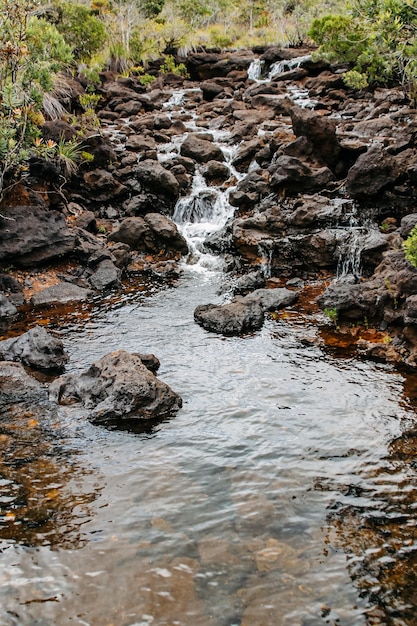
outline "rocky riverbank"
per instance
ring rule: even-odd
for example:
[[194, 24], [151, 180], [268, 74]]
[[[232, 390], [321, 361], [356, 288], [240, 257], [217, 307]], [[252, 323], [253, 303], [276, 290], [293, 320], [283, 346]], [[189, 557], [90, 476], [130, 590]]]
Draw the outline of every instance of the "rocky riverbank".
[[[188, 243], [172, 219], [178, 201], [191, 193], [196, 169], [213, 190], [230, 190], [229, 201], [236, 211], [221, 231], [206, 238], [205, 249], [224, 256], [232, 302], [215, 308], [203, 300], [195, 315], [196, 321], [215, 333], [234, 334], [260, 328], [265, 312], [293, 304], [313, 282], [322, 281], [323, 290], [317, 301], [341, 335], [353, 337], [363, 354], [413, 366], [417, 364], [417, 270], [405, 259], [401, 244], [416, 223], [417, 115], [399, 89], [354, 92], [346, 88], [342, 79], [343, 68], [313, 61], [308, 51], [272, 48], [230, 53], [195, 53], [184, 59], [189, 77], [157, 73], [157, 64], [151, 70], [158, 77], [146, 88], [137, 77], [124, 78], [103, 73], [98, 114], [101, 124], [82, 144], [94, 157], [66, 182], [51, 162], [33, 159], [26, 179], [6, 194], [0, 208], [0, 318], [5, 338], [16, 333], [34, 309], [49, 315], [54, 308], [77, 309], [106, 294], [117, 294], [128, 288], [142, 288], [151, 281], [175, 280], [181, 270], [179, 262], [190, 254]], [[62, 120], [45, 122], [44, 140], [76, 137], [77, 128]], [[255, 291], [266, 286], [292, 292], [286, 304], [265, 305], [265, 295]], [[217, 133], [226, 131], [233, 158], [229, 168], [216, 139]], [[84, 85], [75, 82], [68, 106], [75, 109]], [[372, 341], [362, 338], [371, 327], [376, 330]]]

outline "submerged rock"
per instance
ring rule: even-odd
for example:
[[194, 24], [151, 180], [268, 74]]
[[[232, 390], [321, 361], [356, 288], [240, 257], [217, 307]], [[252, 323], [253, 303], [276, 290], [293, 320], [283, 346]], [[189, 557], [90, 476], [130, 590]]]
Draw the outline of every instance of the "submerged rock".
[[176, 412], [182, 405], [182, 399], [167, 384], [159, 380], [151, 370], [155, 370], [158, 364], [157, 359], [146, 354], [142, 359], [140, 355], [120, 350], [106, 355], [94, 363], [80, 375], [68, 374], [57, 379], [50, 385], [50, 398], [62, 405], [83, 404], [90, 412], [90, 418], [93, 423], [100, 424], [112, 423], [116, 420], [147, 419], [163, 418]]
[[63, 368], [68, 359], [62, 341], [50, 333], [43, 327], [37, 326], [18, 337], [5, 340], [0, 342], [0, 359], [7, 361], [18, 361], [30, 367], [43, 370], [59, 370]]

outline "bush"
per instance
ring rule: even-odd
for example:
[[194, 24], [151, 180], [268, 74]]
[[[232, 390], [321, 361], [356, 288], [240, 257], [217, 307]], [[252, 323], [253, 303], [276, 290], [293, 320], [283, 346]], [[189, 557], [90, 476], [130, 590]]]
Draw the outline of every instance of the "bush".
[[407, 238], [403, 243], [403, 247], [406, 259], [415, 267], [417, 267], [417, 225], [412, 230]]
[[107, 39], [107, 32], [104, 23], [91, 12], [86, 6], [74, 3], [65, 2], [61, 6], [62, 11], [60, 20], [57, 24], [58, 31], [64, 36], [67, 43], [71, 45], [75, 59], [85, 61], [90, 59], [92, 55], [102, 48]]

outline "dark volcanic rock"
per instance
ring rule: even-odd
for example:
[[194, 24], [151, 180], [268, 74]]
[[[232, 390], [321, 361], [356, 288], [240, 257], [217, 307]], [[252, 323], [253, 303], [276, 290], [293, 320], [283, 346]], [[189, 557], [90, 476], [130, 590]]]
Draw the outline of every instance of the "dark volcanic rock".
[[334, 175], [329, 168], [325, 166], [317, 168], [309, 165], [294, 157], [283, 155], [276, 160], [275, 164], [270, 166], [269, 170], [271, 175], [271, 187], [274, 189], [284, 189], [291, 193], [298, 193], [304, 191], [311, 191], [321, 189], [334, 179]]
[[2, 207], [0, 219], [0, 261], [11, 261], [15, 264], [25, 267], [29, 267], [52, 260], [67, 254], [73, 250], [75, 238], [68, 228], [62, 215], [56, 211], [50, 211], [33, 206]]
[[188, 246], [184, 238], [179, 232], [174, 222], [168, 218], [158, 213], [149, 213], [142, 217], [135, 217], [127, 218], [121, 223], [119, 228], [110, 235], [109, 239], [113, 241], [121, 242], [129, 245], [132, 250], [138, 250], [157, 254], [161, 251], [166, 254], [188, 254]]
[[275, 311], [293, 304], [297, 301], [299, 296], [297, 292], [289, 290], [285, 288], [277, 288], [273, 289], [258, 289], [244, 297], [246, 302], [255, 302], [259, 303], [264, 312]]
[[346, 190], [352, 197], [357, 199], [375, 196], [397, 180], [399, 173], [398, 163], [394, 157], [386, 152], [380, 145], [374, 145], [369, 148], [367, 152], [361, 155], [349, 171], [346, 181]]
[[317, 158], [334, 171], [337, 165], [340, 155], [341, 150], [339, 142], [336, 136], [336, 121], [327, 117], [322, 116], [317, 113], [301, 107], [296, 106], [291, 108], [290, 113], [294, 132], [297, 137], [304, 136], [311, 142], [315, 154]]
[[44, 328], [37, 326], [17, 338], [8, 339], [0, 342], [0, 360], [17, 361], [36, 369], [47, 370], [58, 370], [62, 369], [68, 359], [62, 341], [55, 337]]
[[[89, 369], [79, 375], [68, 374], [61, 377], [52, 383], [50, 387], [50, 398], [64, 405], [81, 403], [91, 411], [90, 418], [93, 423], [104, 424], [117, 420], [148, 419], [163, 418], [176, 412], [182, 405], [182, 399], [167, 384], [159, 380], [155, 376], [142, 361], [140, 356], [121, 350], [108, 354], [91, 365]], [[150, 360], [145, 358], [145, 362]]]
[[265, 312], [277, 310], [293, 304], [298, 298], [298, 293], [284, 288], [278, 289], [259, 289], [243, 297], [237, 296], [228, 304], [220, 305], [208, 304], [198, 306], [194, 312], [194, 318], [197, 323], [207, 330], [228, 336], [237, 335], [259, 329], [263, 326]]
[[224, 161], [224, 155], [219, 147], [211, 141], [197, 137], [194, 135], [190, 134], [181, 146], [181, 155], [192, 158], [193, 159], [200, 163], [206, 163], [210, 161]]
[[207, 330], [228, 336], [237, 335], [260, 329], [264, 321], [264, 315], [263, 310], [259, 302], [245, 302], [243, 298], [224, 305], [207, 304], [198, 306], [194, 312], [194, 318], [197, 323]]
[[98, 169], [85, 173], [83, 176], [84, 182], [89, 194], [89, 199], [98, 202], [106, 201], [112, 199], [117, 198], [127, 191], [125, 187], [116, 180], [111, 173], [103, 169]]
[[113, 262], [111, 259], [104, 259], [99, 263], [94, 272], [89, 278], [89, 281], [93, 288], [98, 291], [104, 291], [120, 287], [120, 271]]
[[179, 184], [175, 176], [156, 161], [150, 160], [145, 160], [137, 165], [135, 169], [135, 176], [144, 186], [157, 193], [167, 194], [175, 199], [179, 194]]
[[68, 282], [62, 281], [61, 282], [46, 288], [34, 294], [31, 299], [31, 303], [35, 306], [42, 306], [59, 305], [87, 301], [91, 295], [91, 291]]

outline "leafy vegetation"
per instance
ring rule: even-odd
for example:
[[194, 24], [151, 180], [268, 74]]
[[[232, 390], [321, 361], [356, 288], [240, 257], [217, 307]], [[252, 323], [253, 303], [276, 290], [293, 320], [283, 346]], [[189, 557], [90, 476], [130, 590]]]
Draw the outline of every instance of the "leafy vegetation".
[[411, 231], [409, 235], [403, 243], [403, 247], [405, 254], [406, 259], [415, 267], [417, 267], [417, 225]]
[[416, 103], [417, 95], [417, 7], [414, 0], [354, 0], [347, 15], [330, 14], [314, 20], [309, 33], [312, 38], [319, 46], [318, 54], [330, 60], [346, 63], [352, 68], [343, 76], [347, 86], [359, 88], [377, 84], [401, 83], [412, 101]]

